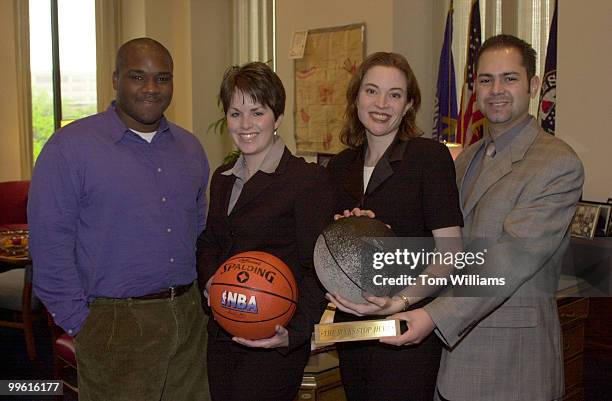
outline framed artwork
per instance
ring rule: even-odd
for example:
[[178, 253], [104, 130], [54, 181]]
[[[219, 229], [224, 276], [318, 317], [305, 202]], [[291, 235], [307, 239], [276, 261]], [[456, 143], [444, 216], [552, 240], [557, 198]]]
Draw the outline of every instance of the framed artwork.
[[596, 236], [599, 229], [600, 231], [600, 236], [608, 236], [610, 232], [610, 218], [612, 211], [612, 204], [603, 204], [600, 209], [600, 215], [597, 227], [596, 228]]
[[606, 203], [586, 201], [583, 201], [583, 203], [593, 205], [600, 205], [600, 211], [595, 230], [594, 236], [599, 237], [603, 237], [607, 236], [610, 231], [610, 219], [612, 212], [612, 204]]
[[[612, 224], [610, 224], [610, 219], [608, 219], [608, 226], [606, 234], [607, 235], [605, 236], [612, 237]], [[607, 200], [607, 204], [610, 205], [612, 205], [612, 198], [608, 198]]]
[[571, 224], [571, 236], [588, 239], [593, 239], [599, 216], [601, 205], [583, 202], [579, 202], [577, 205], [576, 212]]
[[346, 107], [346, 92], [351, 78], [363, 60], [365, 51], [365, 23], [327, 28], [308, 30], [303, 57], [294, 60], [294, 130], [296, 141], [296, 153], [300, 155], [323, 153], [338, 153], [345, 148], [340, 139], [339, 134], [344, 123], [344, 114]]

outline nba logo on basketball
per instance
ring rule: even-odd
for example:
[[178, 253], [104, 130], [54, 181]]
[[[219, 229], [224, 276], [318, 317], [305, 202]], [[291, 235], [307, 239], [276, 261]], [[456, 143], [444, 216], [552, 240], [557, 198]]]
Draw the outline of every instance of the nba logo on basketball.
[[209, 295], [210, 306], [214, 318], [222, 328], [232, 335], [248, 339], [259, 339], [268, 338], [274, 335], [276, 325], [286, 326], [296, 310], [298, 295], [297, 284], [290, 267], [277, 257], [269, 253], [258, 251], [247, 251], [233, 256], [224, 262], [217, 270], [211, 281]]
[[221, 297], [221, 305], [226, 308], [248, 313], [258, 313], [256, 297], [252, 294], [247, 303], [247, 299], [246, 295], [229, 291], [223, 291]]

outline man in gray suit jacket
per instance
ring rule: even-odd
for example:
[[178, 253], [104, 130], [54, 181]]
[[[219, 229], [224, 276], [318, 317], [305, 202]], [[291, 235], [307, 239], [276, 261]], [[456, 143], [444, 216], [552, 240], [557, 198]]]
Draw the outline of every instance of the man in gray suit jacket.
[[495, 297], [440, 297], [423, 308], [393, 315], [407, 321], [409, 330], [401, 336], [382, 341], [397, 345], [418, 343], [434, 330], [447, 347], [443, 353], [438, 377], [436, 397], [441, 400], [531, 401], [560, 399], [563, 394], [563, 369], [560, 328], [554, 294], [560, 273], [562, 259], [569, 242], [569, 226], [581, 193], [584, 177], [582, 164], [571, 148], [561, 140], [544, 132], [533, 117], [528, 114], [530, 99], [536, 96], [540, 84], [535, 72], [536, 53], [529, 44], [513, 36], [499, 35], [487, 40], [480, 49], [475, 87], [478, 105], [486, 118], [485, 137], [463, 151], [456, 161], [457, 178], [465, 224], [463, 230], [464, 238], [484, 237], [493, 243], [488, 249], [485, 267], [493, 276], [500, 275], [506, 277], [506, 284], [496, 289]]

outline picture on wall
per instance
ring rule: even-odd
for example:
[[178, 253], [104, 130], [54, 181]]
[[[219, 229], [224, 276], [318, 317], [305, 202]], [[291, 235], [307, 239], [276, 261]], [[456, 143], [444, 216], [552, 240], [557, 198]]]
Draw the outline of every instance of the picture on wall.
[[608, 233], [610, 228], [610, 219], [612, 212], [612, 205], [605, 205], [601, 207], [600, 214], [600, 218], [601, 222], [598, 222], [598, 226], [597, 226], [596, 230], [600, 228], [601, 228], [601, 236], [607, 236]]
[[295, 60], [294, 69], [295, 87], [294, 120], [297, 154], [335, 154], [344, 149], [339, 137], [340, 131], [343, 125], [346, 105], [346, 92], [350, 79], [363, 60], [364, 54], [365, 23], [346, 26], [312, 30], [308, 31], [303, 57]]
[[571, 235], [577, 237], [589, 239], [593, 239], [600, 212], [600, 205], [583, 202], [578, 202], [576, 210], [571, 226]]
[[[612, 237], [612, 225], [609, 217], [608, 222], [608, 225], [606, 233], [606, 236], [611, 237]], [[606, 203], [612, 206], [612, 198], [608, 198]], [[612, 217], [612, 212], [611, 210], [611, 215], [610, 217]]]

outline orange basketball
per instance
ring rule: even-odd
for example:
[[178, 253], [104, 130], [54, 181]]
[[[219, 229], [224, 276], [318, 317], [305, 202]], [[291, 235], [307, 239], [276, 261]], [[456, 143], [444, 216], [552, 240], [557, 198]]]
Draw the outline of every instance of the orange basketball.
[[215, 320], [227, 331], [233, 335], [249, 339], [261, 339], [270, 337], [274, 335], [276, 325], [286, 326], [293, 315], [297, 305], [298, 291], [295, 279], [289, 267], [278, 258], [268, 253], [257, 251], [248, 251], [233, 256], [220, 266], [213, 277], [210, 290], [210, 304]]

